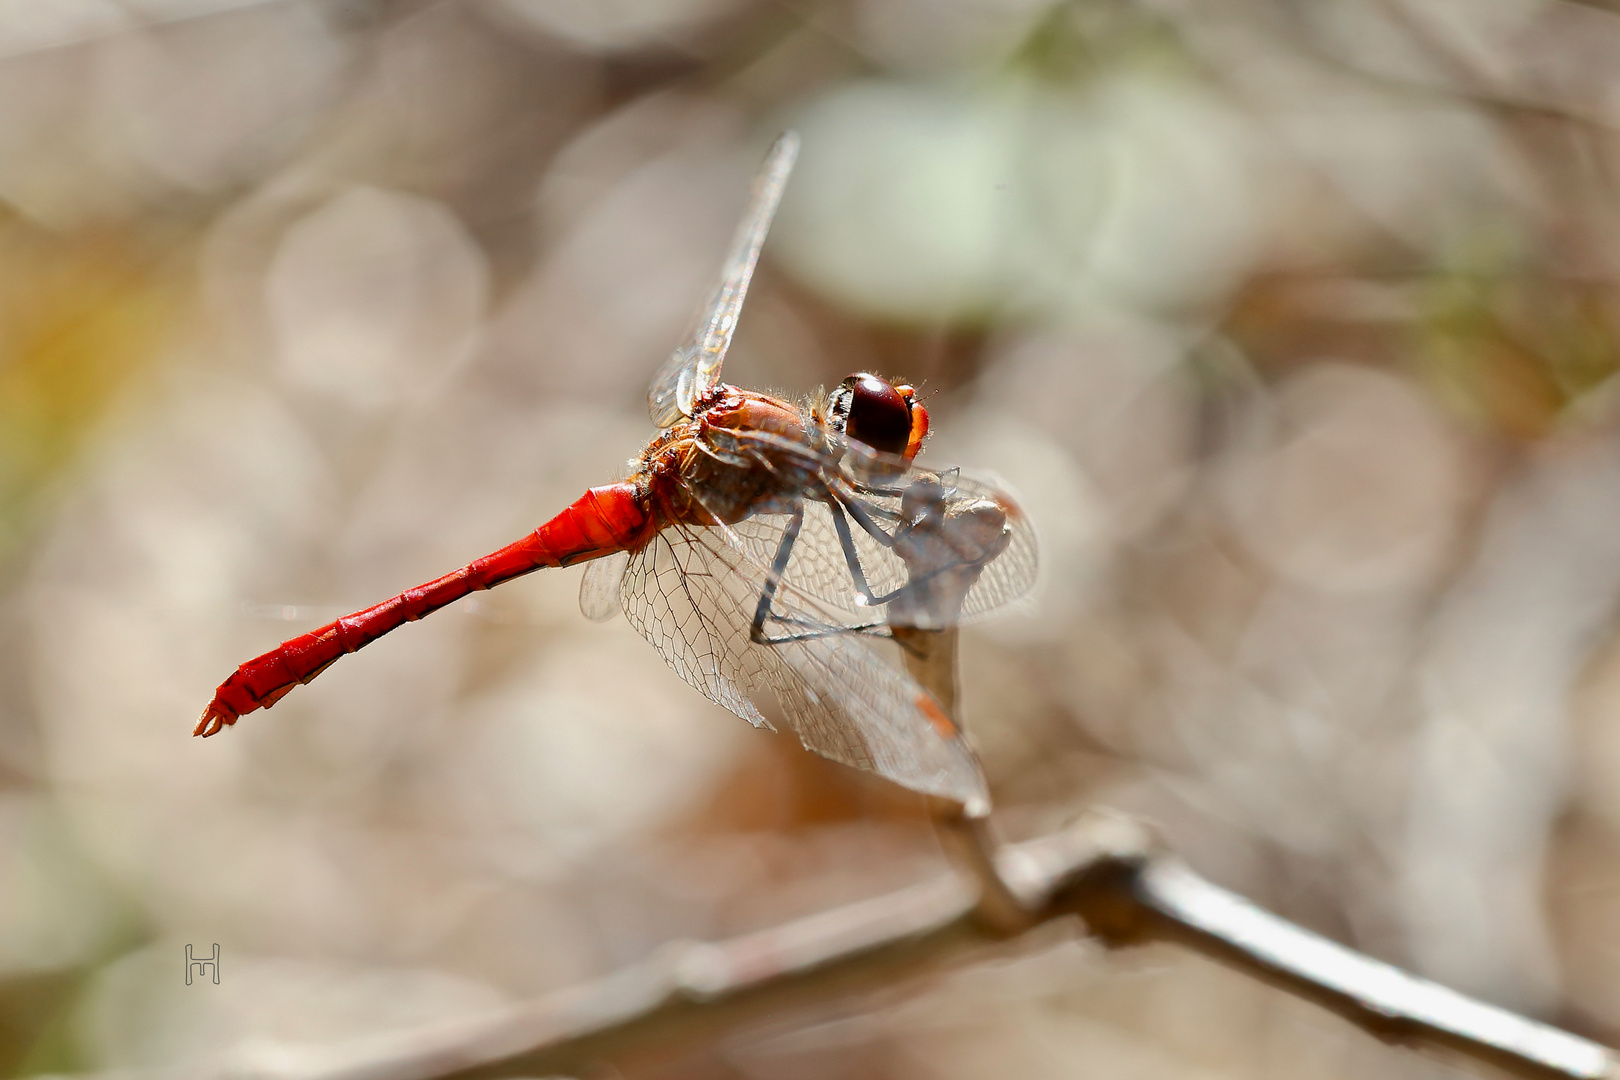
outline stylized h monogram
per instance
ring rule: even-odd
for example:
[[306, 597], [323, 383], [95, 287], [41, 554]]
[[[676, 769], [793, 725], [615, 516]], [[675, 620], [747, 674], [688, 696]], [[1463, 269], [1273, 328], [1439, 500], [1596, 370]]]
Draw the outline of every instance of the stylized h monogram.
[[220, 946], [217, 942], [213, 944], [212, 959], [193, 957], [192, 945], [188, 943], [185, 947], [186, 967], [186, 984], [190, 986], [193, 982], [193, 972], [194, 968], [199, 979], [205, 976], [211, 968], [212, 980], [216, 985], [220, 983], [219, 968]]

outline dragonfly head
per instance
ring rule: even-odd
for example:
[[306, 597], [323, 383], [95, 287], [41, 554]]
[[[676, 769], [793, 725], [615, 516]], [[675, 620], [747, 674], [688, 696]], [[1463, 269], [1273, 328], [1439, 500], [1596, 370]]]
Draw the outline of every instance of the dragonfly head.
[[828, 398], [828, 420], [833, 429], [880, 452], [901, 456], [909, 460], [916, 455], [928, 430], [927, 410], [917, 401], [914, 388], [905, 384], [895, 384], [871, 373], [857, 373], [846, 378]]

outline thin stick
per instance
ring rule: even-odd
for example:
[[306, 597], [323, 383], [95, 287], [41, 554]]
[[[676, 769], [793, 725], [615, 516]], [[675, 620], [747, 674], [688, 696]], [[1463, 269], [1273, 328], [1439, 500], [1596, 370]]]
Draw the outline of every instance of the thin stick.
[[[501, 1080], [512, 1077], [583, 1074], [640, 1052], [665, 1051], [819, 1002], [889, 987], [982, 955], [1008, 939], [978, 916], [975, 888], [954, 872], [900, 891], [761, 932], [717, 943], [674, 942], [645, 962], [605, 979], [469, 1021], [439, 1025], [315, 1052], [281, 1055], [275, 1068], [244, 1069], [241, 1063], [184, 1072], [185, 1080], [262, 1078], [266, 1080]], [[1421, 980], [1305, 931], [1202, 879], [1177, 859], [1156, 850], [1147, 829], [1130, 819], [1098, 810], [1061, 833], [1000, 849], [995, 860], [997, 875], [1030, 914], [1030, 925], [1078, 915], [1108, 944], [1123, 947], [1152, 940], [1176, 942], [1315, 1002], [1389, 1042], [1449, 1049], [1523, 1077], [1587, 1080], [1616, 1076], [1616, 1058], [1602, 1046]]]
[[[958, 623], [969, 593], [985, 568], [1004, 553], [1011, 537], [1007, 508], [986, 499], [952, 507], [945, 498], [946, 486], [926, 475], [910, 483], [901, 501], [908, 518], [895, 532], [893, 551], [907, 567], [907, 583], [888, 608], [891, 633], [901, 648], [909, 674], [939, 703], [962, 739], [967, 729], [959, 710]], [[1008, 935], [1031, 926], [1035, 915], [996, 871], [996, 843], [988, 821], [989, 804], [966, 806], [939, 799], [929, 800], [930, 813], [947, 854], [972, 877], [979, 887], [978, 916], [992, 930]]]
[[[996, 845], [986, 815], [970, 813], [960, 804], [942, 799], [929, 799], [929, 810], [942, 844], [953, 863], [963, 868], [978, 887], [977, 915], [994, 931], [1008, 935], [1025, 929], [1033, 922], [1032, 914], [996, 871], [995, 858]], [[936, 630], [896, 626], [890, 629], [901, 648], [909, 672], [918, 683], [929, 690], [958, 729], [963, 727], [958, 707], [957, 628]]]
[[[1391, 1042], [1434, 1042], [1530, 1075], [1598, 1077], [1610, 1075], [1615, 1061], [1605, 1048], [1466, 997], [1320, 938], [1204, 881], [1180, 861], [1164, 856], [1149, 857], [1144, 849], [1136, 858], [1101, 862], [1070, 898], [1096, 933], [1118, 945], [1156, 937], [1191, 945], [1333, 1010]], [[986, 818], [947, 808], [934, 814], [938, 831], [954, 861], [969, 871], [979, 886], [978, 916], [987, 929], [1011, 935], [1051, 915], [1035, 909], [1032, 896], [1019, 894], [998, 869], [996, 847]], [[933, 694], [960, 728], [957, 631], [916, 629], [894, 626], [912, 676]], [[941, 536], [956, 523], [944, 516], [934, 526]], [[1051, 896], [1039, 899], [1051, 908]]]
[[[715, 1037], [717, 1033], [812, 1003], [889, 986], [948, 965], [1006, 940], [979, 918], [977, 889], [953, 872], [904, 890], [719, 943], [673, 942], [642, 963], [604, 979], [470, 1021], [433, 1026], [297, 1057], [283, 1057], [281, 1067], [254, 1073], [238, 1064], [213, 1074], [189, 1074], [187, 1080], [213, 1075], [239, 1080], [253, 1074], [268, 1080], [472, 1080], [590, 1073], [604, 1062], [653, 1048], [663, 1049]], [[1075, 881], [1096, 865], [1141, 854], [1147, 833], [1121, 818], [1092, 814], [1068, 831], [1001, 850], [999, 873], [1033, 909], [1044, 909], [1046, 917], [1073, 917], [1073, 910], [1049, 904], [1066, 882]]]
[[1159, 940], [1183, 944], [1294, 994], [1316, 1002], [1390, 1043], [1446, 1047], [1525, 1077], [1599, 1078], [1616, 1076], [1617, 1058], [1608, 1048], [1417, 977], [1304, 930], [1201, 878], [1177, 858], [1162, 855], [1099, 865], [1068, 897], [1093, 931], [1115, 946]]

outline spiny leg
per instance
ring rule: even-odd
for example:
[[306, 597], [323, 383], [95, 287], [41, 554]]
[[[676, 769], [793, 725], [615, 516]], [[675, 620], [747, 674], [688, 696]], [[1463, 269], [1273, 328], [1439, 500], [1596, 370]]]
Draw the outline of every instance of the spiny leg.
[[[887, 634], [886, 624], [877, 622], [853, 626], [830, 627], [797, 618], [772, 615], [771, 609], [777, 591], [784, 576], [804, 520], [804, 507], [802, 499], [796, 506], [793, 514], [782, 536], [764, 587], [761, 592], [750, 628], [750, 640], [757, 644], [776, 645], [850, 632]], [[806, 631], [774, 637], [766, 633], [765, 624], [768, 619], [782, 625], [814, 627]], [[846, 536], [848, 531], [846, 523], [842, 528]], [[865, 592], [864, 578], [860, 584]], [[856, 562], [855, 572], [860, 573]]]
[[757, 639], [758, 643], [773, 646], [847, 634], [860, 634], [887, 639], [892, 637], [892, 632], [886, 623], [869, 623], [846, 626], [827, 626], [813, 623], [806, 620], [788, 619], [777, 616], [772, 616], [773, 621], [790, 625], [815, 626], [819, 628], [801, 632]]
[[892, 536], [879, 530], [869, 519], [863, 522], [856, 504], [852, 502], [846, 507], [839, 495], [829, 487], [827, 491], [829, 497], [828, 502], [845, 559], [859, 596], [866, 606], [877, 607], [887, 604], [947, 570], [961, 569], [959, 565], [944, 567], [912, 578], [905, 584], [884, 595], [875, 595], [867, 582], [851, 530], [843, 514], [846, 509], [863, 525], [864, 529], [887, 546], [894, 546], [917, 531], [917, 523], [901, 522]]
[[[950, 566], [915, 577], [900, 587], [880, 596], [873, 593], [864, 575], [864, 570], [841, 504], [835, 497], [829, 503], [835, 527], [846, 562], [861, 601], [867, 606], [876, 607], [885, 605], [949, 569], [954, 570], [960, 566]], [[915, 530], [911, 525], [902, 524], [891, 539], [897, 542]]]
[[758, 602], [750, 628], [750, 640], [757, 644], [772, 644], [771, 640], [765, 633], [764, 626], [777, 590], [784, 575], [794, 546], [804, 521], [804, 505], [801, 499], [795, 506], [794, 511], [782, 535]]
[[[900, 598], [921, 593], [930, 583], [948, 574], [973, 573], [974, 577], [995, 555], [988, 552], [984, 558], [970, 558], [947, 538], [951, 527], [946, 518], [946, 501], [954, 490], [958, 470], [952, 469], [935, 477], [913, 482], [902, 491], [903, 507], [910, 503], [909, 510], [895, 517], [900, 518], [892, 534], [881, 533], [861, 512], [871, 510], [834, 481], [825, 482], [823, 488], [847, 564], [862, 603], [869, 606], [889, 605]], [[865, 577], [851, 531], [842, 513], [847, 509], [866, 530], [900, 556], [908, 568], [908, 581], [883, 596], [874, 595]], [[950, 560], [941, 563], [937, 553], [924, 553], [924, 545], [944, 545]]]
[[894, 538], [877, 523], [861, 501], [852, 494], [828, 484], [826, 490], [830, 497], [830, 502], [845, 509], [858, 525], [883, 547], [888, 548], [893, 546]]
[[[871, 484], [852, 478], [847, 478], [847, 482], [852, 490], [859, 494], [889, 497], [900, 497], [905, 495], [910, 486], [910, 482], [903, 486]], [[961, 470], [953, 466], [936, 475], [947, 498], [956, 493], [956, 482]]]
[[858, 596], [867, 606], [875, 606], [878, 602], [873, 595], [864, 572], [843, 507], [836, 496], [829, 491], [829, 497], [827, 503], [833, 519], [834, 525], [845, 560]]

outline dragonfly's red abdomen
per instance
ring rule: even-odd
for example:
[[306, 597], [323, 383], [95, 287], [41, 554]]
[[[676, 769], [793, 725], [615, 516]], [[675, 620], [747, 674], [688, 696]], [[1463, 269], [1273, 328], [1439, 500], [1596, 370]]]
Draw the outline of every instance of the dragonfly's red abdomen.
[[219, 688], [193, 733], [210, 736], [245, 713], [272, 705], [296, 685], [308, 682], [345, 653], [351, 653], [406, 622], [420, 618], [476, 590], [486, 589], [540, 568], [565, 566], [624, 550], [635, 551], [646, 544], [656, 527], [644, 493], [628, 482], [594, 488], [529, 535], [444, 576], [283, 643], [275, 649], [240, 666]]
[[[623, 550], [637, 550], [651, 537], [650, 515], [645, 496], [631, 483], [626, 482], [589, 489], [583, 496], [528, 536], [472, 563], [462, 570], [418, 589], [430, 589], [463, 573], [475, 581], [469, 588], [488, 588], [539, 568], [566, 566]], [[401, 596], [408, 599], [416, 589]]]

